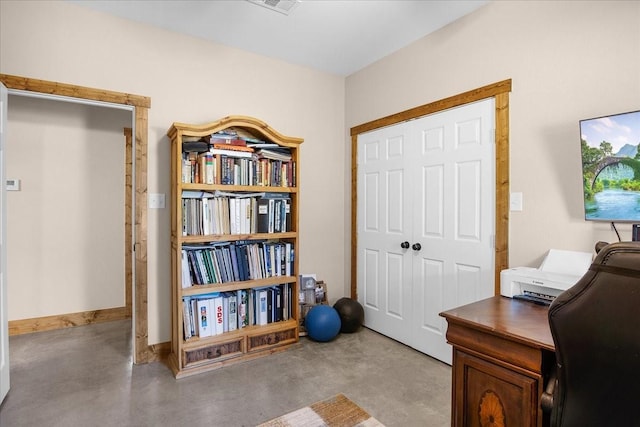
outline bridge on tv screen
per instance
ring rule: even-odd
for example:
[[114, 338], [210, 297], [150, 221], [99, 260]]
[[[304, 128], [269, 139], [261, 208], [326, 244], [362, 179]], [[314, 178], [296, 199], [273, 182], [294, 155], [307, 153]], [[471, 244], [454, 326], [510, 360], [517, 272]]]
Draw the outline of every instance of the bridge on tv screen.
[[612, 165], [621, 163], [625, 159], [627, 160], [631, 158], [627, 157], [620, 157], [610, 156], [602, 159], [598, 164], [595, 171], [593, 180], [591, 184], [592, 189], [600, 173], [607, 167]]

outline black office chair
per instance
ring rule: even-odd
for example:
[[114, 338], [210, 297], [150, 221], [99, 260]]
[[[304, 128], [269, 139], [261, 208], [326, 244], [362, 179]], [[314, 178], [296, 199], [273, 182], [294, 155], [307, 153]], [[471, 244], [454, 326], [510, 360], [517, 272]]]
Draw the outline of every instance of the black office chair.
[[[548, 316], [556, 351], [557, 377], [553, 391], [553, 397], [546, 402], [551, 408], [551, 425], [556, 427], [623, 426], [640, 427], [640, 242], [621, 242], [599, 247], [599, 251], [588, 272], [572, 287], [557, 297], [550, 306]], [[543, 396], [543, 409], [546, 404]]]

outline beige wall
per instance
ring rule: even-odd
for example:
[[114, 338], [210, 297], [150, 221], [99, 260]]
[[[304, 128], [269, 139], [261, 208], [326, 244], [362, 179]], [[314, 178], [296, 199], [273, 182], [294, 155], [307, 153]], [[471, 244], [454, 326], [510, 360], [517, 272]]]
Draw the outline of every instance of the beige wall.
[[[1, 1], [0, 6], [0, 72], [10, 74], [136, 94], [150, 97], [152, 104], [149, 114], [149, 163], [148, 192], [170, 194], [169, 171], [169, 143], [166, 132], [173, 122], [201, 123], [212, 121], [231, 114], [254, 116], [266, 122], [283, 134], [305, 138], [301, 156], [301, 230], [300, 265], [302, 272], [313, 273], [328, 283], [330, 299], [341, 297], [345, 278], [344, 247], [344, 204], [343, 191], [345, 179], [342, 156], [344, 143], [344, 78], [142, 25], [94, 12], [77, 5], [61, 2]], [[168, 209], [148, 211], [149, 344], [170, 340], [170, 215]], [[8, 282], [9, 295], [16, 284]], [[9, 306], [23, 302], [10, 300]]]
[[[148, 96], [152, 99], [149, 121], [149, 193], [169, 193], [169, 149], [165, 133], [173, 121], [201, 123], [234, 113], [259, 117], [284, 134], [306, 138], [302, 150], [301, 270], [328, 281], [331, 300], [348, 293], [350, 233], [350, 175], [349, 128], [374, 119], [508, 78], [514, 79], [511, 97], [511, 190], [524, 193], [524, 211], [511, 213], [510, 256], [511, 265], [536, 265], [548, 248], [591, 251], [595, 240], [616, 240], [608, 224], [585, 223], [582, 219], [578, 119], [638, 109], [640, 92], [640, 2], [577, 1], [497, 1], [345, 79], [230, 48], [111, 17], [67, 3], [2, 1], [0, 5], [0, 72]], [[169, 341], [169, 211], [149, 210], [149, 343]], [[618, 225], [624, 239], [630, 238], [630, 226]]]
[[126, 111], [10, 95], [5, 155], [6, 177], [21, 180], [20, 191], [7, 192], [7, 252], [8, 308], [8, 320], [16, 320], [125, 306], [124, 241], [125, 142], [123, 132], [125, 126], [131, 127], [131, 111]]
[[[346, 78], [346, 124], [348, 128], [391, 114], [506, 79], [512, 79], [513, 89], [510, 98], [511, 191], [523, 193], [524, 211], [510, 213], [510, 265], [538, 266], [545, 252], [550, 248], [591, 252], [597, 240], [614, 241], [618, 239], [608, 224], [583, 221], [579, 120], [603, 115], [640, 109], [640, 2], [581, 1], [496, 1], [429, 36]], [[631, 240], [631, 227], [627, 224], [616, 224], [623, 240]]]

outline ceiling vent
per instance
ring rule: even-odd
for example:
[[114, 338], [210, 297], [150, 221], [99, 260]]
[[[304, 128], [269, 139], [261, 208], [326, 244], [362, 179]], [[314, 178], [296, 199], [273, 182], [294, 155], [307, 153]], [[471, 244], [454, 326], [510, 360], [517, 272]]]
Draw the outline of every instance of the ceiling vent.
[[291, 12], [300, 2], [299, 0], [246, 0], [251, 3], [262, 6], [268, 9], [287, 15], [289, 15]]

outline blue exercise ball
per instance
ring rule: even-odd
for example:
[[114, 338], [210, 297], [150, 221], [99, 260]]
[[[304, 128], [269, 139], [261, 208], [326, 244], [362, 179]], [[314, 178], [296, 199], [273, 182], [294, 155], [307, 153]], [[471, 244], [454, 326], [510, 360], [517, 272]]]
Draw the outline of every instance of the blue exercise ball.
[[310, 338], [316, 341], [325, 342], [329, 341], [336, 337], [340, 330], [341, 326], [341, 322], [339, 314], [333, 307], [326, 305], [316, 305], [310, 309], [304, 320], [304, 325]]

